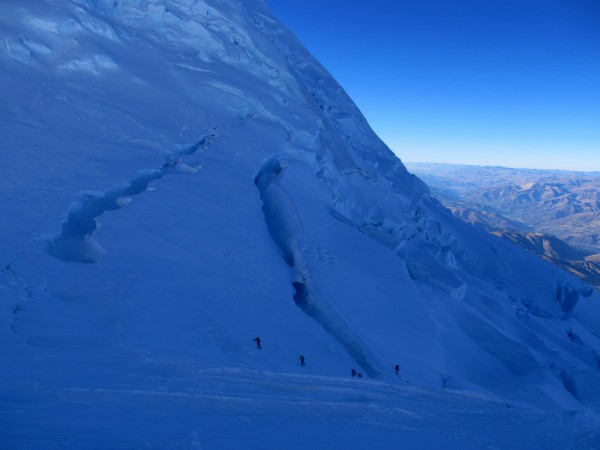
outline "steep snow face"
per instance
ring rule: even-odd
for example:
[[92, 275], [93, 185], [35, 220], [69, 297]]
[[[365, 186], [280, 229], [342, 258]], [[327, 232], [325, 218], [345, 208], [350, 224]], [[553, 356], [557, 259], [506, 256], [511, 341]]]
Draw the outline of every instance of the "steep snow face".
[[[598, 294], [561, 271], [457, 220], [429, 196], [427, 187], [411, 174], [371, 130], [362, 115], [341, 88], [259, 1], [175, 0], [77, 0], [73, 2], [7, 0], [2, 3], [0, 52], [2, 97], [0, 113], [4, 151], [0, 252], [2, 256], [0, 356], [11, 365], [0, 372], [1, 387], [10, 393], [4, 412], [18, 431], [0, 430], [12, 442], [33, 438], [21, 430], [41, 428], [43, 436], [61, 436], [62, 427], [76, 416], [83, 431], [95, 417], [84, 405], [80, 392], [132, 393], [132, 383], [144, 383], [142, 394], [150, 415], [161, 408], [147, 396], [175, 388], [198, 393], [193, 378], [211, 370], [305, 376], [348, 377], [351, 368], [392, 387], [408, 380], [428, 389], [459, 388], [549, 408], [572, 408], [600, 404], [600, 311]], [[61, 411], [61, 417], [47, 426], [43, 414], [12, 415], [26, 399], [45, 402]], [[263, 350], [254, 347], [253, 337], [261, 336]], [[306, 356], [306, 367], [297, 365], [298, 354]], [[401, 364], [401, 379], [392, 372], [396, 363]]]

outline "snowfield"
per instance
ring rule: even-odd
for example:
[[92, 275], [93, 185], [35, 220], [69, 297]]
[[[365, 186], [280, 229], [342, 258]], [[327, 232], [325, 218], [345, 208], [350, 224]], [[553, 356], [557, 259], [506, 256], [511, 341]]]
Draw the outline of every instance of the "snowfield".
[[[0, 447], [9, 449], [60, 448], [425, 448], [599, 448], [600, 442], [600, 294], [560, 269], [457, 219], [430, 196], [427, 186], [407, 170], [370, 128], [350, 97], [259, 0], [72, 0], [5, 0], [0, 6], [0, 130], [3, 162], [0, 166]], [[260, 336], [262, 350], [252, 341]]]

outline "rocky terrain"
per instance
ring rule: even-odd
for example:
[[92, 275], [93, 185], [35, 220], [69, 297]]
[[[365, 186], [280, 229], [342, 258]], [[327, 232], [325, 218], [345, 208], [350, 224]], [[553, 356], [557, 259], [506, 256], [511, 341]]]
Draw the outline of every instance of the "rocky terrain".
[[468, 222], [478, 226], [548, 260], [594, 285], [600, 287], [600, 173], [540, 170], [425, 163], [406, 163], [407, 168], [427, 182], [436, 197], [457, 216]]

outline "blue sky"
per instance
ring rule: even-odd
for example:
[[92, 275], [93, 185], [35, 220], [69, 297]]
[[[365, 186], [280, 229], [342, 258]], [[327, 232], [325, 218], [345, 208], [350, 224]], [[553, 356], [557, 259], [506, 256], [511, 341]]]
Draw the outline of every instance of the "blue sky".
[[269, 6], [342, 85], [358, 105], [375, 131], [404, 160], [580, 170], [600, 170], [600, 3], [596, 0], [295, 0], [266, 0]]

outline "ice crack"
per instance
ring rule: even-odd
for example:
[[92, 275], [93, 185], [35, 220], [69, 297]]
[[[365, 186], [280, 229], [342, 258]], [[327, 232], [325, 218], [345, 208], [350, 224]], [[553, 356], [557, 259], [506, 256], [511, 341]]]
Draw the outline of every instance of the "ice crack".
[[93, 234], [98, 226], [96, 219], [107, 211], [119, 209], [128, 204], [132, 197], [140, 194], [147, 190], [151, 182], [159, 179], [169, 173], [173, 173], [172, 169], [180, 167], [188, 168], [182, 163], [182, 159], [208, 146], [215, 135], [214, 132], [203, 136], [195, 142], [184, 146], [178, 149], [163, 153], [164, 161], [161, 167], [157, 169], [146, 169], [138, 171], [137, 175], [130, 180], [128, 184], [113, 186], [103, 192], [85, 192], [80, 195], [79, 201], [73, 204], [61, 226], [60, 232], [48, 241], [48, 252], [55, 257], [63, 260], [90, 263], [96, 261], [105, 252], [94, 239]]
[[318, 323], [344, 347], [347, 352], [363, 369], [369, 376], [375, 377], [380, 374], [370, 363], [367, 351], [363, 348], [358, 337], [353, 334], [345, 320], [324, 301], [320, 300], [312, 287], [312, 282], [309, 270], [303, 262], [303, 258], [296, 241], [303, 231], [301, 220], [291, 196], [279, 183], [285, 169], [278, 155], [272, 157], [264, 163], [255, 178], [255, 183], [259, 191], [263, 204], [262, 208], [269, 232], [275, 242], [281, 250], [287, 263], [296, 272], [292, 285], [294, 291], [293, 298], [296, 305], [305, 313]]

